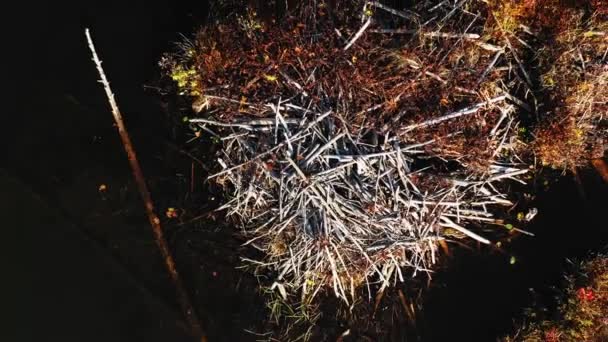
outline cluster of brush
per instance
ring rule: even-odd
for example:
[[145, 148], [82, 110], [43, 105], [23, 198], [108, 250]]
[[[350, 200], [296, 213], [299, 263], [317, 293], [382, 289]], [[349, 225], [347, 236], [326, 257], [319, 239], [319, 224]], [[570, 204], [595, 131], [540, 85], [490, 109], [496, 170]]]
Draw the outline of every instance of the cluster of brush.
[[[525, 160], [531, 149], [523, 140], [525, 129], [519, 120], [531, 122], [536, 108], [528, 100], [534, 77], [521, 60], [526, 42], [518, 36], [530, 27], [506, 27], [494, 14], [507, 9], [497, 1], [422, 1], [405, 12], [375, 1], [355, 1], [303, 1], [279, 22], [261, 19], [253, 10], [245, 10], [227, 23], [204, 27], [193, 40], [183, 42], [180, 55], [163, 61], [182, 92], [195, 98], [193, 107], [199, 115], [189, 121], [223, 144], [217, 159], [217, 171], [208, 178], [226, 187], [226, 201], [221, 209], [242, 228], [242, 233], [249, 238], [248, 244], [264, 252], [265, 260], [246, 260], [277, 273], [273, 286], [284, 298], [289, 294], [310, 298], [325, 288], [349, 303], [361, 286], [387, 286], [421, 272], [430, 272], [448, 241], [488, 244], [505, 230], [500, 217], [511, 204], [506, 184], [521, 181], [529, 167]], [[585, 90], [605, 86], [605, 78], [601, 86], [594, 83]], [[601, 36], [598, 32], [584, 36], [590, 39]]]

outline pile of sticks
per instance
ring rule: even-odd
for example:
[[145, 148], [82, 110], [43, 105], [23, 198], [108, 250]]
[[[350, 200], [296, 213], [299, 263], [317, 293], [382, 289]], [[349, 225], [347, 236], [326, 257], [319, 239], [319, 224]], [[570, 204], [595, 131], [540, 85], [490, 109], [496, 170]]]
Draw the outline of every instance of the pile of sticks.
[[[209, 177], [227, 186], [229, 199], [220, 209], [241, 222], [245, 233], [253, 237], [248, 243], [267, 253], [269, 258], [259, 264], [278, 271], [276, 287], [302, 290], [302, 295], [315, 294], [325, 285], [330, 285], [337, 296], [347, 301], [355, 296], [355, 290], [363, 281], [378, 280], [385, 286], [395, 281], [405, 281], [402, 268], [412, 268], [414, 276], [419, 271], [428, 272], [436, 261], [438, 242], [447, 239], [446, 232], [450, 230], [485, 244], [491, 243], [488, 239], [464, 227], [469, 223], [496, 222], [488, 207], [513, 204], [494, 186], [505, 179], [516, 179], [528, 169], [494, 163], [484, 177], [476, 177], [461, 171], [439, 175], [430, 167], [417, 166], [417, 160], [425, 154], [424, 146], [432, 144], [433, 140], [412, 144], [404, 143], [395, 136], [357, 133], [339, 114], [330, 109], [323, 112], [300, 108], [287, 101], [280, 101], [276, 104], [267, 104], [276, 112], [274, 117], [226, 123], [205, 119], [190, 119], [208, 129], [217, 128], [223, 144], [221, 155], [217, 160], [223, 169]], [[496, 141], [496, 155], [510, 147], [505, 142], [512, 132], [514, 118], [506, 111], [505, 117], [488, 138]], [[450, 114], [418, 126], [429, 125], [473, 111], [476, 107]], [[420, 179], [432, 180], [432, 186], [421, 184]]]
[[[260, 41], [248, 41], [235, 47], [249, 45], [268, 66], [261, 69], [256, 62], [217, 61], [242, 52], [210, 48], [210, 31], [204, 31], [200, 52], [193, 63], [201, 73], [198, 108], [202, 115], [188, 120], [216, 138], [223, 144], [217, 158], [218, 171], [208, 177], [226, 188], [226, 201], [220, 209], [241, 228], [250, 245], [264, 252], [265, 259], [246, 261], [275, 272], [274, 288], [285, 298], [292, 293], [308, 299], [327, 288], [347, 303], [354, 301], [358, 287], [386, 287], [421, 272], [430, 273], [438, 259], [439, 247], [454, 239], [489, 244], [493, 234], [486, 227], [501, 227], [500, 206], [513, 206], [502, 182], [519, 181], [529, 168], [517, 156], [522, 147], [518, 138], [517, 106], [525, 105], [498, 85], [513, 68], [504, 47], [480, 40], [481, 34], [468, 32], [472, 27], [480, 31], [479, 14], [470, 13], [462, 4], [477, 1], [446, 2], [424, 7], [424, 15], [397, 10], [377, 2], [361, 1], [363, 13], [350, 27], [333, 29], [322, 34], [299, 36], [301, 46], [331, 46], [336, 48], [303, 53], [298, 46], [273, 51], [261, 42], [269, 32], [259, 33]], [[383, 27], [373, 17], [372, 10], [410, 22], [418, 22], [418, 29]], [[204, 79], [204, 73], [216, 75], [221, 69], [226, 75], [238, 72], [256, 76], [236, 87], [219, 77]], [[408, 40], [396, 49], [377, 35], [417, 35], [424, 42]], [[239, 91], [248, 91], [248, 97], [234, 98]], [[478, 57], [452, 57], [466, 52]], [[463, 58], [477, 58], [480, 62], [462, 62]], [[415, 91], [426, 91], [423, 99], [415, 96]], [[349, 70], [360, 70], [349, 81]], [[337, 75], [332, 80], [318, 70]], [[447, 31], [460, 27], [458, 32]]]

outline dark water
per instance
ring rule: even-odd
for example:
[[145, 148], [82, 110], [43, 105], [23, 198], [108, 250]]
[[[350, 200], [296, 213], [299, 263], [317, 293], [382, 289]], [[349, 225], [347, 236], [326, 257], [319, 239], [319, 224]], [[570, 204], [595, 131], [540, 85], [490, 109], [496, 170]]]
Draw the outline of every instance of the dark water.
[[[585, 197], [581, 198], [580, 187], [571, 177], [565, 177], [546, 191], [542, 191], [535, 202], [540, 212], [529, 228], [537, 236], [520, 238], [502, 252], [485, 253], [481, 256], [476, 253], [464, 253], [464, 257], [456, 260], [449, 270], [439, 276], [436, 283], [440, 284], [431, 293], [426, 308], [427, 330], [435, 341], [460, 340], [493, 341], [495, 336], [513, 332], [513, 319], [521, 319], [522, 309], [536, 304], [549, 310], [545, 318], [551, 318], [551, 311], [555, 305], [554, 297], [560, 293], [554, 287], [563, 285], [563, 272], [571, 268], [567, 259], [585, 258], [592, 251], [606, 250], [608, 243], [608, 229], [605, 212], [608, 188], [594, 172], [585, 172], [581, 178]], [[516, 257], [517, 262], [512, 266], [509, 262], [511, 255]]]
[[[152, 180], [158, 207], [173, 205], [185, 187], [163, 185], [164, 180], [178, 178], [185, 160], [173, 159], [166, 143], [175, 138], [168, 128], [169, 118], [162, 110], [158, 94], [142, 85], [154, 85], [158, 77], [157, 61], [162, 53], [172, 49], [171, 42], [180, 39], [178, 33], [188, 34], [206, 19], [206, 1], [196, 4], [173, 2], [95, 2], [72, 5], [58, 3], [22, 4], [23, 21], [13, 27], [9, 55], [15, 59], [6, 72], [14, 75], [11, 97], [16, 107], [5, 116], [7, 132], [2, 137], [6, 149], [0, 165], [21, 178], [75, 221], [88, 227], [86, 233], [91, 235], [158, 296], [172, 305], [172, 291], [162, 273], [152, 240], [143, 233], [147, 228], [137, 196], [130, 184], [130, 172], [109, 112], [85, 43], [84, 27], [90, 28], [105, 69], [125, 117], [146, 174]], [[537, 237], [520, 237], [502, 251], [460, 251], [448, 270], [437, 273], [418, 324], [424, 341], [492, 341], [501, 334], [508, 333], [526, 306], [539, 302], [549, 307], [553, 306], [551, 286], [559, 285], [567, 258], [577, 258], [606, 247], [608, 234], [604, 213], [608, 188], [594, 172], [581, 173], [582, 185], [577, 185], [570, 175], [541, 192], [535, 203], [540, 212], [530, 228]], [[263, 320], [263, 307], [250, 292], [252, 279], [232, 269], [237, 263], [237, 249], [226, 234], [208, 228], [188, 235], [177, 229], [170, 231], [171, 245], [176, 248], [178, 261], [210, 332], [211, 341], [252, 339], [242, 329], [260, 327], [254, 322]], [[100, 200], [96, 188], [101, 182], [117, 189], [115, 206]], [[515, 265], [508, 264], [512, 254], [518, 259]]]

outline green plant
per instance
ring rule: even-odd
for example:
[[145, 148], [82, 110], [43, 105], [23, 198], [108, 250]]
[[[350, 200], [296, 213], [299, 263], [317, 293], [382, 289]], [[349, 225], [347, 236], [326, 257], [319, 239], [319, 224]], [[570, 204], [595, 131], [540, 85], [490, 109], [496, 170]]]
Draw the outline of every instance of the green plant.
[[199, 77], [196, 69], [192, 67], [188, 68], [180, 64], [176, 64], [171, 70], [169, 74], [172, 80], [176, 82], [179, 90], [179, 95], [186, 95], [197, 96], [201, 95], [199, 88], [200, 84]]

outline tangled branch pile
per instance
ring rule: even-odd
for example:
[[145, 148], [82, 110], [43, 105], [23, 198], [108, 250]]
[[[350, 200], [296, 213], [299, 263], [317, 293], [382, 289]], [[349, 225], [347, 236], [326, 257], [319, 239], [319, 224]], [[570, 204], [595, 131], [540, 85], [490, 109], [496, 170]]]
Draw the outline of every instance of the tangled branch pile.
[[503, 182], [516, 181], [529, 169], [520, 156], [527, 147], [521, 140], [520, 108], [533, 112], [526, 98], [517, 98], [533, 83], [518, 51], [520, 44], [512, 24], [495, 18], [494, 13], [505, 9], [488, 1], [425, 1], [404, 12], [375, 1], [303, 1], [280, 22], [260, 20], [255, 12], [246, 9], [232, 25], [219, 24], [202, 29], [193, 41], [183, 42], [180, 57], [167, 58], [162, 62], [183, 93], [194, 98], [193, 109], [201, 114], [189, 120], [222, 141], [222, 148], [217, 159], [220, 170], [209, 177], [226, 188], [227, 201], [222, 208], [241, 227], [250, 244], [265, 252], [265, 260], [251, 262], [276, 272], [275, 286], [284, 297], [289, 291], [310, 299], [323, 288], [333, 289], [335, 295], [348, 302], [359, 286], [376, 282], [384, 286], [406, 279], [410, 272], [430, 272], [437, 258], [438, 248], [444, 241], [465, 240], [491, 243], [482, 228], [499, 223], [500, 207], [512, 205]]

